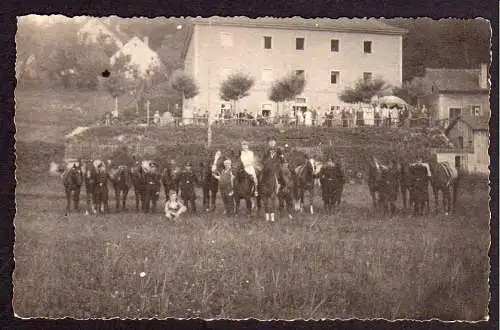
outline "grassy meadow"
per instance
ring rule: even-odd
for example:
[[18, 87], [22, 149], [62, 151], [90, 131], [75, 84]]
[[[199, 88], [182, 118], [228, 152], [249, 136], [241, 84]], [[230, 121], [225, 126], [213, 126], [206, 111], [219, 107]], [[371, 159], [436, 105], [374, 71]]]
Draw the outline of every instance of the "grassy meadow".
[[403, 214], [392, 217], [385, 217], [371, 210], [368, 192], [364, 185], [347, 185], [344, 201], [337, 213], [328, 216], [321, 210], [316, 215], [299, 214], [292, 220], [282, 216], [276, 223], [266, 223], [262, 217], [224, 217], [220, 204], [214, 213], [185, 216], [177, 222], [168, 222], [161, 213], [148, 215], [132, 212], [97, 217], [80, 214], [63, 215], [64, 201], [60, 181], [48, 178], [35, 186], [18, 186], [17, 200], [14, 289], [14, 310], [20, 316], [61, 318], [67, 316], [78, 318], [100, 317], [157, 318], [174, 317], [286, 319], [307, 318], [400, 318], [457, 320], [480, 320], [487, 314], [489, 262], [487, 258], [490, 239], [489, 231], [488, 194], [484, 186], [478, 185], [472, 190], [463, 189], [457, 216], [434, 215], [427, 217], [414, 217]]
[[[77, 126], [94, 122], [107, 108], [106, 103], [111, 101], [107, 95], [34, 91], [16, 91], [16, 132], [17, 171], [15, 232], [14, 311], [20, 317], [81, 318], [158, 318], [173, 317], [286, 319], [355, 318], [483, 320], [488, 312], [489, 289], [488, 285], [489, 265], [488, 253], [490, 244], [487, 178], [471, 176], [463, 181], [456, 216], [434, 215], [414, 217], [403, 212], [393, 217], [383, 216], [372, 209], [366, 184], [346, 184], [342, 204], [335, 214], [325, 215], [320, 199], [315, 199], [316, 215], [298, 214], [292, 221], [283, 215], [274, 223], [266, 223], [262, 214], [257, 217], [224, 217], [219, 198], [216, 212], [184, 216], [177, 222], [168, 222], [161, 213], [146, 215], [132, 211], [98, 217], [79, 214], [64, 216], [65, 198], [60, 178], [48, 175], [48, 162], [61, 160], [64, 154], [64, 135]], [[285, 139], [293, 146], [314, 147], [331, 139], [348, 165], [355, 169], [363, 152], [385, 153], [386, 158], [402, 147], [399, 143], [405, 131], [366, 129], [357, 130], [290, 130], [278, 136], [280, 143]], [[219, 128], [214, 134], [216, 144], [247, 138], [261, 145], [271, 128], [248, 130]], [[196, 134], [191, 128], [181, 128], [174, 132], [169, 129], [151, 131], [150, 137], [160, 136], [166, 150]], [[123, 133], [121, 127], [94, 131], [102, 140]], [[179, 157], [199, 156], [201, 146], [185, 147]], [[131, 191], [128, 202], [129, 210], [134, 202]], [[114, 213], [114, 191], [109, 205]], [[429, 147], [428, 142], [422, 140], [422, 147]], [[201, 211], [201, 195], [197, 203]]]

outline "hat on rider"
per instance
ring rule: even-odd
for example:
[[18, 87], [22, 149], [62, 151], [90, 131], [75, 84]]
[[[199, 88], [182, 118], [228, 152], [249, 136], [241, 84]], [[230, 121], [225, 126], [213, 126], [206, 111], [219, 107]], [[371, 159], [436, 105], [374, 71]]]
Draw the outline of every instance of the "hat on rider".
[[191, 167], [192, 165], [192, 163], [188, 161], [188, 162], [185, 163], [186, 168], [187, 167]]
[[276, 140], [275, 136], [269, 136], [267, 139], [268, 143], [270, 141], [276, 141]]
[[244, 140], [242, 140], [241, 145], [247, 145], [248, 146], [249, 145], [248, 141]]

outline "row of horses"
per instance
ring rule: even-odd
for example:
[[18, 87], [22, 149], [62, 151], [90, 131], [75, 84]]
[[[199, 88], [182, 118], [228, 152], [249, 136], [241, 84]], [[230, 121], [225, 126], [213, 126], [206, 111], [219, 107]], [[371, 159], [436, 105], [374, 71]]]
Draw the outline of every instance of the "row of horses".
[[[185, 181], [181, 179], [183, 172], [177, 165], [169, 164], [160, 171], [156, 163], [146, 160], [131, 166], [123, 165], [114, 165], [111, 161], [89, 160], [80, 162], [76, 160], [68, 163], [62, 175], [66, 196], [66, 214], [70, 213], [72, 201], [74, 205], [73, 209], [79, 211], [81, 187], [85, 187], [86, 197], [86, 213], [100, 214], [109, 212], [109, 188], [115, 190], [116, 212], [125, 211], [128, 192], [134, 190], [136, 211], [156, 212], [162, 186], [167, 198], [171, 190], [178, 192], [184, 201], [195, 199], [195, 186], [200, 185], [203, 192], [203, 205], [206, 210], [214, 210], [219, 186], [218, 180], [214, 177], [211, 159], [199, 164], [199, 168], [195, 172], [198, 180]], [[252, 213], [253, 209], [265, 209], [266, 214], [274, 214], [277, 208], [286, 209], [289, 215], [294, 211], [303, 210], [307, 197], [310, 213], [314, 212], [313, 205], [315, 182], [320, 179], [323, 199], [328, 210], [339, 204], [344, 183], [344, 174], [341, 166], [323, 166], [311, 159], [305, 160], [303, 164], [293, 167], [283, 156], [279, 158], [262, 162], [257, 168], [258, 185], [256, 190], [253, 180], [240, 163], [236, 163], [233, 169], [234, 175], [234, 191], [235, 213], [239, 211], [241, 200], [245, 200], [248, 213]], [[218, 164], [218, 169], [222, 171], [222, 165]]]
[[396, 210], [395, 202], [400, 194], [404, 209], [413, 208], [413, 213], [417, 215], [422, 215], [430, 212], [429, 195], [429, 185], [432, 189], [435, 200], [435, 212], [439, 213], [439, 194], [442, 193], [442, 201], [443, 209], [445, 214], [454, 213], [458, 194], [460, 175], [460, 170], [452, 166], [447, 162], [439, 162], [434, 159], [427, 163], [421, 161], [414, 163], [392, 161], [391, 164], [382, 164], [375, 156], [370, 156], [368, 160], [369, 167], [368, 178], [368, 185], [374, 207], [382, 209], [384, 213], [389, 212], [393, 214]]
[[[115, 191], [116, 212], [125, 211], [128, 192], [134, 190], [136, 211], [156, 212], [162, 186], [167, 198], [170, 191], [180, 192], [182, 200], [195, 200], [195, 186], [200, 185], [203, 192], [203, 205], [206, 210], [214, 210], [218, 191], [218, 180], [213, 176], [212, 160], [199, 163], [199, 168], [194, 171], [199, 179], [194, 181], [180, 181], [183, 171], [177, 166], [169, 163], [161, 172], [156, 163], [149, 161], [138, 162], [131, 166], [113, 164], [109, 161], [91, 160], [69, 163], [62, 176], [66, 194], [66, 213], [70, 212], [72, 200], [75, 210], [79, 210], [80, 190], [84, 185], [86, 193], [86, 213], [109, 213], [109, 187]], [[276, 209], [285, 210], [291, 218], [293, 211], [303, 211], [307, 205], [310, 213], [314, 213], [313, 201], [315, 197], [315, 186], [321, 186], [321, 196], [326, 210], [330, 212], [340, 204], [345, 180], [344, 172], [340, 163], [323, 163], [307, 157], [302, 164], [293, 167], [283, 154], [276, 159], [267, 159], [257, 166], [257, 174], [258, 182], [257, 193], [251, 177], [237, 161], [234, 170], [234, 191], [235, 213], [239, 212], [241, 200], [245, 200], [248, 214], [255, 208], [260, 210], [263, 205], [266, 215], [274, 215]], [[394, 213], [396, 209], [396, 202], [400, 194], [404, 208], [413, 207], [416, 214], [423, 214], [425, 206], [429, 210], [429, 201], [428, 186], [431, 185], [434, 192], [436, 209], [438, 209], [438, 194], [442, 191], [444, 212], [449, 213], [454, 210], [458, 186], [458, 171], [445, 162], [440, 163], [436, 162], [411, 164], [405, 163], [382, 164], [376, 157], [370, 156], [367, 161], [368, 167], [368, 186], [374, 207], [383, 211]], [[222, 169], [221, 164], [215, 164], [218, 169]]]

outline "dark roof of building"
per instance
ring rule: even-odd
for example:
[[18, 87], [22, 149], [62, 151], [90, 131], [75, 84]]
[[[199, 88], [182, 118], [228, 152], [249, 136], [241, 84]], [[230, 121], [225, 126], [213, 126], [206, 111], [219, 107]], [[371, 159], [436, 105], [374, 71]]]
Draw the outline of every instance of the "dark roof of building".
[[356, 18], [345, 18], [331, 19], [327, 18], [311, 19], [306, 19], [298, 17], [288, 18], [272, 18], [268, 17], [255, 19], [244, 17], [237, 17], [233, 18], [227, 17], [213, 17], [209, 18], [196, 18], [192, 19], [193, 24], [206, 25], [221, 25], [284, 29], [311, 30], [345, 32], [356, 32], [380, 34], [401, 35], [406, 34], [407, 30], [389, 25], [375, 18], [366, 19]]
[[425, 78], [432, 82], [433, 86], [437, 89], [438, 92], [484, 92], [489, 90], [480, 87], [479, 83], [480, 69], [438, 69], [426, 68], [425, 74]]
[[462, 121], [468, 125], [474, 131], [488, 131], [489, 129], [489, 119], [491, 119], [487, 116], [473, 117], [475, 116], [461, 116], [453, 120], [445, 131], [446, 136], [447, 135], [451, 129], [455, 126], [458, 121]]

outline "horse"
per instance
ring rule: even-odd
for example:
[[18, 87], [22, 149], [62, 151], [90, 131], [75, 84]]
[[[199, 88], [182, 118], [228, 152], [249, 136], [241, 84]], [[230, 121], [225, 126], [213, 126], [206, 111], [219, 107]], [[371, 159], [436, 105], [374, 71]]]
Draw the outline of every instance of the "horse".
[[141, 205], [141, 210], [143, 207], [144, 199], [145, 178], [145, 174], [140, 164], [136, 163], [135, 165], [130, 168], [130, 175], [132, 183], [134, 190], [136, 208], [136, 212], [138, 212]]
[[236, 167], [236, 171], [234, 181], [234, 193], [235, 209], [235, 213], [238, 214], [239, 212], [240, 203], [241, 199], [245, 199], [247, 210], [248, 215], [251, 215], [253, 205], [252, 200], [255, 195], [255, 187], [254, 182], [250, 174], [246, 172], [242, 164], [240, 164]]
[[263, 162], [263, 167], [259, 174], [259, 184], [258, 188], [259, 192], [258, 197], [259, 195], [264, 206], [266, 222], [267, 221], [275, 222], [275, 212], [277, 197], [278, 190], [279, 186], [278, 177], [278, 166], [276, 161], [270, 159]]
[[219, 182], [212, 174], [212, 169], [210, 163], [205, 164], [204, 162], [200, 162], [200, 176], [203, 194], [203, 205], [206, 211], [212, 211], [216, 209], [216, 199], [217, 193], [219, 186]]
[[339, 163], [332, 164], [326, 163], [320, 171], [319, 176], [318, 174], [321, 183], [322, 195], [323, 201], [327, 212], [333, 211], [334, 208], [340, 205], [343, 189], [345, 182], [345, 178], [344, 173], [342, 167]]
[[368, 185], [373, 204], [375, 209], [381, 207], [385, 215], [389, 210], [393, 215], [396, 210], [395, 202], [397, 198], [399, 179], [399, 174], [396, 167], [391, 168], [382, 164], [372, 155], [369, 159]]
[[291, 220], [293, 217], [293, 202], [295, 198], [295, 187], [294, 183], [295, 181], [294, 172], [288, 161], [284, 155], [281, 155], [281, 158], [279, 164], [278, 178], [279, 190], [277, 195], [279, 203], [279, 208], [280, 212], [284, 210], [285, 206], [288, 213], [288, 216]]
[[125, 165], [121, 165], [116, 168], [111, 169], [109, 172], [109, 177], [115, 192], [116, 204], [116, 211], [119, 212], [120, 208], [120, 204], [123, 211], [126, 211], [126, 202], [129, 190], [133, 186], [132, 182], [131, 173], [130, 169]]
[[[438, 214], [439, 202], [439, 193], [441, 190], [443, 197], [443, 206], [445, 215], [455, 212], [455, 208], [457, 199], [460, 175], [459, 170], [451, 165], [447, 162], [437, 162], [437, 160], [430, 161], [431, 183], [435, 199], [435, 210]], [[451, 196], [453, 193], [453, 199]]]
[[296, 167], [294, 173], [295, 171], [295, 184], [298, 202], [296, 205], [296, 210], [304, 211], [304, 207], [305, 193], [308, 192], [309, 196], [309, 203], [310, 213], [313, 214], [314, 212], [313, 204], [314, 196], [314, 189], [316, 177], [314, 161], [312, 158], [306, 158], [305, 163]]
[[66, 206], [65, 215], [69, 214], [71, 210], [71, 199], [73, 199], [75, 211], [79, 212], [79, 197], [82, 183], [83, 179], [80, 163], [76, 162], [72, 164], [68, 164], [70, 167], [65, 170], [62, 175], [62, 179], [65, 191], [66, 199]]
[[408, 166], [408, 173], [410, 196], [410, 208], [413, 203], [414, 209], [414, 215], [423, 215], [425, 205], [427, 205], [427, 212], [429, 212], [429, 195], [428, 190], [429, 182], [428, 175], [429, 175], [427, 167], [425, 165], [416, 163], [418, 164], [412, 164]]

